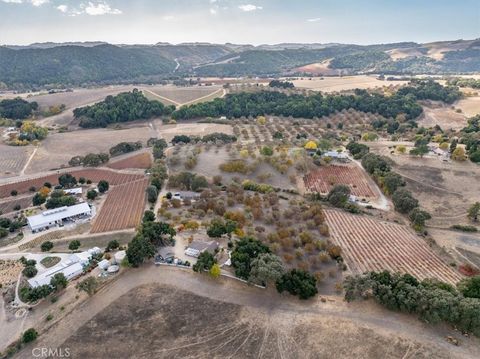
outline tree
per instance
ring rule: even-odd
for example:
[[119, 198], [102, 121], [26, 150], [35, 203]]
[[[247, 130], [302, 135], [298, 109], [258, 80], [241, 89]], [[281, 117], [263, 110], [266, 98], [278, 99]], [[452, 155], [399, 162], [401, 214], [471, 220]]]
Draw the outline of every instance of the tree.
[[156, 186], [151, 185], [146, 188], [147, 198], [148, 202], [152, 203], [152, 204], [156, 202], [158, 197], [158, 190]]
[[349, 187], [345, 185], [335, 185], [330, 191], [327, 197], [329, 203], [336, 207], [343, 208], [347, 202], [349, 198], [351, 191]]
[[51, 250], [54, 246], [53, 242], [49, 241], [45, 241], [47, 242], [43, 242], [40, 247], [42, 252], [47, 252]]
[[90, 189], [92, 190], [87, 191], [87, 199], [92, 201], [96, 199], [98, 195], [98, 192], [94, 189]]
[[33, 196], [32, 201], [33, 206], [39, 206], [46, 202], [46, 197], [45, 197], [39, 193], [37, 193]]
[[77, 181], [75, 177], [68, 173], [64, 174], [62, 174], [58, 179], [59, 185], [65, 188], [69, 188], [75, 186], [77, 183]]
[[232, 265], [235, 269], [235, 273], [237, 277], [247, 280], [249, 278], [251, 269], [251, 263], [255, 258], [264, 253], [270, 253], [270, 249], [265, 245], [259, 241], [253, 238], [249, 237], [245, 237], [235, 243], [234, 251], [233, 249], [231, 256]]
[[260, 151], [261, 154], [265, 156], [272, 156], [273, 154], [273, 149], [271, 147], [267, 146], [263, 146]]
[[33, 278], [38, 272], [38, 271], [35, 266], [31, 265], [27, 265], [23, 270], [22, 273], [25, 277], [29, 278]]
[[466, 160], [466, 156], [465, 149], [462, 147], [456, 147], [451, 156], [452, 159], [458, 161], [464, 161]]
[[284, 274], [285, 270], [283, 264], [281, 260], [278, 256], [270, 253], [261, 254], [251, 262], [251, 267], [249, 279], [250, 282], [262, 285], [266, 285], [270, 283], [274, 283]]
[[194, 191], [198, 191], [201, 189], [209, 188], [208, 187], [208, 183], [207, 179], [203, 176], [201, 176], [195, 175], [191, 183], [191, 190]]
[[314, 296], [318, 293], [316, 286], [317, 282], [315, 277], [307, 272], [302, 270], [293, 269], [288, 272], [284, 274], [277, 280], [276, 285], [277, 291], [281, 293], [286, 290], [293, 295], [298, 295], [300, 299], [307, 299]]
[[153, 211], [148, 210], [144, 212], [144, 216], [143, 217], [142, 222], [154, 222], [155, 220], [155, 215]]
[[354, 158], [355, 159], [360, 159], [369, 152], [369, 148], [367, 145], [358, 143], [353, 141], [349, 143], [348, 143], [346, 147], [346, 148], [351, 154]]
[[419, 156], [422, 157], [429, 152], [429, 150], [428, 145], [424, 144], [420, 144], [422, 145], [416, 146], [410, 150], [410, 154], [415, 156]]
[[105, 180], [100, 180], [97, 187], [98, 187], [98, 191], [101, 193], [105, 193], [109, 188], [109, 182]]
[[471, 298], [480, 298], [480, 275], [477, 275], [477, 276], [466, 278], [459, 282], [458, 287], [459, 291], [466, 297]]
[[392, 199], [395, 209], [399, 212], [404, 214], [408, 213], [418, 206], [418, 200], [413, 197], [410, 191], [400, 188], [395, 191], [392, 197]]
[[97, 291], [98, 285], [99, 284], [96, 278], [91, 276], [90, 276], [78, 283], [76, 287], [79, 290], [84, 291], [90, 296], [92, 296]]
[[378, 155], [372, 153], [368, 153], [363, 156], [362, 161], [361, 160], [362, 165], [369, 174], [374, 174], [374, 172], [379, 171], [383, 173], [389, 172], [391, 168], [390, 167], [388, 158]]
[[50, 286], [56, 291], [66, 288], [68, 284], [68, 281], [63, 273], [56, 273], [50, 281]]
[[383, 180], [383, 185], [384, 189], [387, 194], [391, 194], [395, 192], [398, 188], [405, 185], [405, 182], [402, 177], [398, 174], [394, 172], [388, 172], [385, 176]]
[[72, 240], [69, 244], [68, 248], [69, 250], [74, 251], [80, 248], [81, 244], [79, 240]]
[[118, 249], [119, 247], [120, 246], [118, 241], [116, 240], [112, 240], [110, 241], [109, 241], [106, 248], [106, 252], [108, 252], [112, 250]]
[[204, 251], [198, 256], [197, 261], [193, 266], [193, 271], [198, 272], [209, 271], [217, 262], [215, 258], [210, 252], [206, 251]]
[[38, 332], [33, 328], [28, 328], [22, 335], [22, 342], [26, 344], [32, 342], [36, 340], [38, 336]]
[[221, 270], [220, 266], [216, 263], [210, 268], [209, 274], [214, 278], [218, 278], [221, 274]]
[[230, 220], [223, 221], [221, 218], [216, 218], [211, 221], [210, 225], [207, 230], [207, 235], [210, 237], [215, 238], [219, 238], [223, 235], [225, 234], [230, 235], [238, 226], [237, 222]]
[[159, 246], [163, 246], [168, 245], [172, 243], [176, 232], [174, 228], [169, 224], [165, 222], [152, 222], [149, 221], [142, 223], [139, 233], [147, 240], [154, 245]]
[[425, 221], [431, 219], [431, 215], [427, 212], [419, 208], [415, 208], [410, 212], [409, 216], [409, 220], [410, 219], [415, 229], [419, 231], [423, 229], [425, 225]]
[[468, 213], [468, 218], [473, 221], [478, 221], [478, 217], [480, 214], [480, 202], [476, 202], [469, 208]]
[[137, 267], [141, 264], [147, 259], [152, 258], [155, 254], [155, 248], [151, 241], [140, 234], [137, 234], [129, 244], [126, 253], [126, 257], [128, 261], [133, 267]]

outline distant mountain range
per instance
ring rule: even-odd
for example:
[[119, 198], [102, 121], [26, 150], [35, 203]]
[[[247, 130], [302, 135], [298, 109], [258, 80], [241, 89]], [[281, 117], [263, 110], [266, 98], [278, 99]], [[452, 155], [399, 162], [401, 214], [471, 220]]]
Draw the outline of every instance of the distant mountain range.
[[226, 77], [249, 76], [275, 76], [301, 74], [333, 75], [344, 74], [377, 73], [401, 75], [418, 74], [451, 74], [480, 72], [480, 39], [435, 42], [423, 44], [411, 42], [371, 45], [331, 44], [308, 44], [286, 43], [274, 45], [252, 45], [196, 43], [141, 45], [113, 45], [102, 42], [38, 43], [25, 46], [0, 46], [0, 87], [21, 88], [44, 86], [72, 86], [90, 84], [142, 82], [156, 82], [168, 78], [190, 76], [217, 76]]

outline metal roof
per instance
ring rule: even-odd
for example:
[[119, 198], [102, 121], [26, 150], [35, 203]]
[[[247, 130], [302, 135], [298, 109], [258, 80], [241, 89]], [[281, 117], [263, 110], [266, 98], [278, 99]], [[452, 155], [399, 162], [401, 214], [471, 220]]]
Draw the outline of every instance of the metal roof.
[[87, 203], [81, 203], [76, 205], [70, 206], [66, 206], [46, 211], [40, 214], [28, 217], [27, 218], [30, 228], [36, 228], [48, 225], [50, 223], [61, 220], [71, 217], [83, 214], [89, 213], [92, 211]]

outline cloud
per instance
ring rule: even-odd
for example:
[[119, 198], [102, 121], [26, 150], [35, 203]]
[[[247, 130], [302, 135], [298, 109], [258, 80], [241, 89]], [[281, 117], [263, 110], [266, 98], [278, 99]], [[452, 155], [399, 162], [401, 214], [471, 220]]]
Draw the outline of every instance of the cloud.
[[219, 12], [218, 11], [216, 8], [211, 8], [209, 9], [210, 13], [210, 14], [215, 15]]
[[161, 18], [166, 21], [170, 21], [175, 19], [175, 16], [171, 15], [166, 15]]
[[88, 4], [84, 5], [83, 4], [84, 12], [87, 14], [92, 16], [96, 16], [109, 14], [116, 15], [122, 14], [122, 11], [118, 9], [112, 8], [111, 7], [108, 3], [104, 2], [100, 2], [96, 3], [88, 2]]
[[38, 7], [43, 5], [50, 2], [48, 1], [50, 0], [31, 0], [29, 1], [33, 4], [31, 5]]
[[41, 6], [50, 2], [50, 0], [0, 0], [1, 2], [15, 4], [29, 3], [36, 7], [37, 7]]
[[310, 22], [317, 22], [323, 20], [320, 18], [310, 18], [312, 19], [308, 19], [305, 21]]
[[64, 4], [57, 6], [56, 9], [63, 13], [66, 13], [68, 10], [68, 6]]
[[254, 5], [252, 4], [246, 4], [238, 6], [239, 9], [245, 12], [249, 12], [258, 10], [262, 10], [263, 8], [264, 7]]

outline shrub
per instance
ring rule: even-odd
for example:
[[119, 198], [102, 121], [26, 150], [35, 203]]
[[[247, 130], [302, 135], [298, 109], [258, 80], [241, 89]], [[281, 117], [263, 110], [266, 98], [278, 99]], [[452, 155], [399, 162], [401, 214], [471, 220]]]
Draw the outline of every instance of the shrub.
[[300, 299], [307, 299], [316, 295], [318, 291], [316, 287], [317, 282], [315, 277], [309, 273], [302, 270], [293, 269], [288, 272], [284, 274], [277, 280], [276, 285], [277, 291], [281, 293], [286, 290], [293, 295], [298, 295]]
[[47, 252], [51, 250], [54, 246], [54, 244], [50, 241], [46, 241], [41, 244], [41, 251], [43, 252]]
[[72, 251], [74, 251], [78, 249], [79, 247], [80, 249], [81, 244], [79, 240], [72, 240], [69, 244], [68, 249]]
[[22, 335], [22, 342], [26, 344], [32, 342], [36, 340], [38, 336], [38, 332], [33, 328], [28, 328]]

